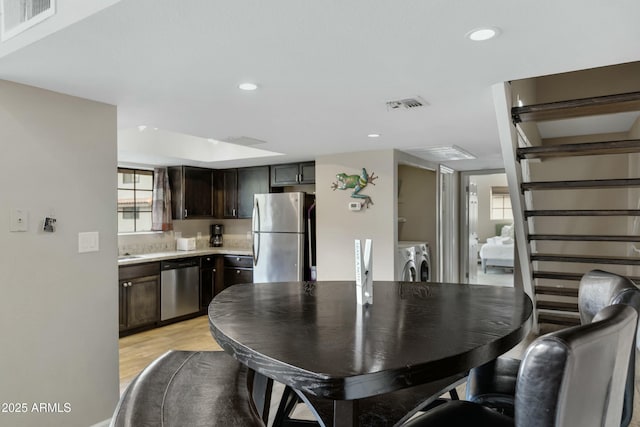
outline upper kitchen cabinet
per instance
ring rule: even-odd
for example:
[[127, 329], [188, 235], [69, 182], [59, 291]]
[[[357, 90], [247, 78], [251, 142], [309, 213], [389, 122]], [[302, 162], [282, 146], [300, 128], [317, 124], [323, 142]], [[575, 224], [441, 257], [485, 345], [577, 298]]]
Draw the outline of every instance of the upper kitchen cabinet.
[[238, 173], [237, 169], [227, 169], [219, 172], [219, 176], [222, 181], [220, 187], [222, 190], [221, 194], [222, 198], [221, 203], [222, 212], [224, 218], [237, 218], [238, 182]]
[[253, 198], [254, 194], [269, 193], [269, 166], [260, 166], [258, 167], [253, 167], [223, 170], [220, 175], [222, 180], [221, 187], [223, 188], [221, 205], [224, 218], [251, 218], [253, 207]]
[[275, 165], [271, 165], [271, 187], [296, 185], [301, 184], [315, 184], [315, 162], [305, 162], [303, 163], [299, 163]]
[[210, 169], [187, 166], [177, 166], [168, 168], [172, 202], [172, 215], [174, 219], [209, 218], [214, 217], [214, 170]]

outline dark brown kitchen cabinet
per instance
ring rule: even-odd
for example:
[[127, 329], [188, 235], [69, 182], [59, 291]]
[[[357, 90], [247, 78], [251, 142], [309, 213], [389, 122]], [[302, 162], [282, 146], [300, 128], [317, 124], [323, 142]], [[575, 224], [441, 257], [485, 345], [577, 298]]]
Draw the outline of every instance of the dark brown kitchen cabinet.
[[315, 184], [315, 162], [305, 162], [303, 163], [298, 163], [275, 165], [271, 165], [271, 187], [305, 184]]
[[238, 193], [237, 189], [238, 181], [238, 174], [237, 169], [229, 169], [221, 171], [222, 185], [223, 192], [222, 194], [223, 200], [222, 202], [223, 218], [237, 218], [237, 209]]
[[119, 329], [121, 333], [131, 330], [154, 325], [160, 320], [160, 264], [156, 262], [119, 267]]
[[174, 219], [209, 218], [215, 217], [214, 206], [214, 195], [215, 189], [214, 170], [210, 169], [187, 166], [177, 166], [168, 168], [171, 191], [172, 207], [172, 215]]
[[221, 206], [224, 218], [251, 218], [253, 209], [253, 198], [254, 194], [269, 193], [269, 166], [260, 166], [258, 167], [253, 167], [234, 169], [229, 169], [220, 171], [221, 187], [223, 188]]
[[221, 256], [207, 255], [200, 257], [200, 273], [201, 277], [200, 286], [200, 306], [201, 312], [206, 313], [209, 305], [211, 301], [216, 294], [216, 283], [219, 281], [217, 276], [220, 269], [219, 263], [223, 260]]
[[238, 175], [237, 218], [251, 218], [253, 211], [253, 206], [254, 194], [258, 194], [269, 193], [269, 166], [262, 166], [258, 167], [254, 167], [238, 169]]
[[253, 283], [253, 256], [225, 255], [223, 263], [224, 267], [224, 278], [222, 286], [220, 286], [216, 292], [216, 294], [226, 288], [233, 285], [243, 283]]

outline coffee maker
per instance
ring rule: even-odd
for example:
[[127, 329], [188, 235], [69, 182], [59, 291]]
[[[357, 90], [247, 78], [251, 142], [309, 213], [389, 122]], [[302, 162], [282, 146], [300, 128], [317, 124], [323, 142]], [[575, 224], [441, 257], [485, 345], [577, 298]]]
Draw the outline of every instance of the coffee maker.
[[219, 247], [223, 246], [223, 224], [212, 224], [210, 227], [210, 247]]

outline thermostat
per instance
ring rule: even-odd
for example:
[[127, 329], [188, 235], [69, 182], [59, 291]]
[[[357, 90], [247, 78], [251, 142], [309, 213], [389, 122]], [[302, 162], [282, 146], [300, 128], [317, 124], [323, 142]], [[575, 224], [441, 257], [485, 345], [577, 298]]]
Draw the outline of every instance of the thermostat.
[[349, 202], [348, 206], [349, 210], [353, 211], [357, 211], [361, 210], [362, 206], [361, 203], [357, 202]]

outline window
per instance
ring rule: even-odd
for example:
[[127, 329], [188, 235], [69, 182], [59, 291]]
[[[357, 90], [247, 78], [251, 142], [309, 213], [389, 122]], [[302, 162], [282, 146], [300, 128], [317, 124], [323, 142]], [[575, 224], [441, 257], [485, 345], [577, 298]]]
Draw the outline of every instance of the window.
[[513, 218], [512, 210], [508, 187], [491, 187], [490, 212], [490, 220], [512, 220]]
[[150, 231], [152, 224], [152, 213], [153, 171], [146, 170], [118, 168], [118, 204], [117, 208], [118, 220], [118, 232], [135, 232]]

